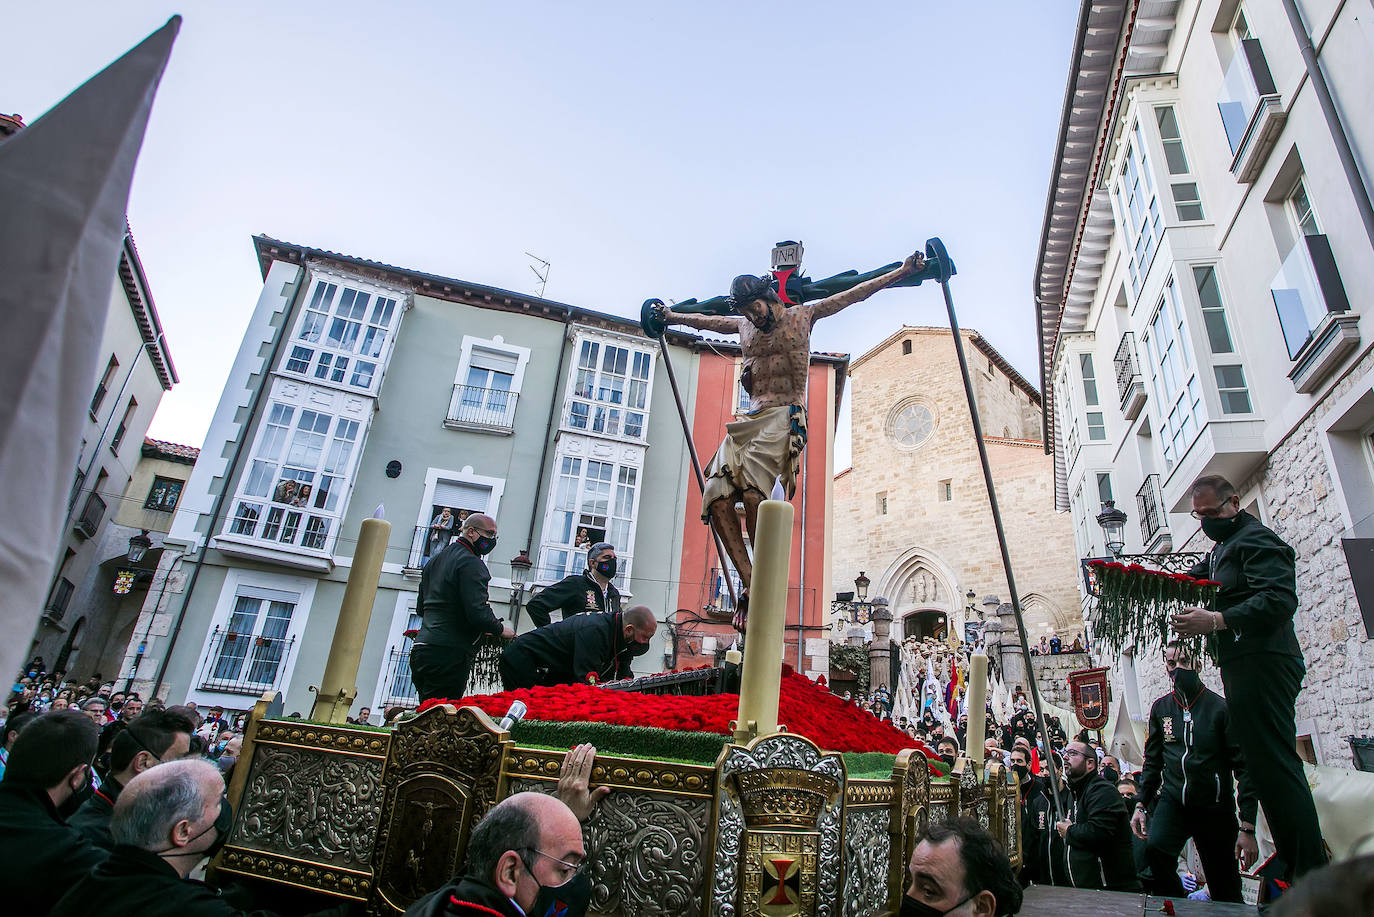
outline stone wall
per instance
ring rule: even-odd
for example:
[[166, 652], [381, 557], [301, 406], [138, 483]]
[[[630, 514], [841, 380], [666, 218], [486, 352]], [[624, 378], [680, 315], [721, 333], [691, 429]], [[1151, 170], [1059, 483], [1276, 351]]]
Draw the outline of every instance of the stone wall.
[[[1056, 655], [1030, 657], [1042, 698], [1047, 702], [1066, 709], [1073, 709], [1067, 678], [1070, 673], [1093, 667], [1095, 663], [1088, 653], [1063, 653]], [[1072, 736], [1078, 729], [1076, 721], [1072, 723], [1064, 723], [1065, 730]]]
[[[850, 375], [853, 467], [835, 478], [833, 493], [832, 583], [835, 590], [846, 590], [861, 570], [872, 580], [870, 595], [888, 597], [894, 618], [893, 636], [904, 636], [904, 617], [924, 610], [943, 612], [962, 626], [967, 590], [973, 590], [979, 603], [988, 593], [1010, 599], [951, 335], [947, 329], [906, 328], [854, 362]], [[983, 423], [989, 436], [988, 449], [1018, 587], [1035, 640], [1046, 625], [1069, 641], [1082, 630], [1071, 517], [1053, 510], [1053, 463], [1039, 442], [1015, 438], [1037, 432], [1035, 399], [998, 369], [989, 375], [987, 357], [965, 340]], [[928, 438], [917, 445], [902, 445], [892, 436], [895, 416], [912, 401], [929, 409], [934, 422]], [[903, 342], [911, 343], [911, 353], [903, 353]]]

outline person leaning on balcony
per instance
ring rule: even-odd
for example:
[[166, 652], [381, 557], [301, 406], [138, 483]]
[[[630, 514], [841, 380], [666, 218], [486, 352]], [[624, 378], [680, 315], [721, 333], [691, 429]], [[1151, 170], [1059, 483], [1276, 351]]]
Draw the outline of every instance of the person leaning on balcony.
[[1215, 543], [1207, 560], [1188, 571], [1192, 577], [1221, 583], [1213, 608], [1189, 607], [1171, 617], [1171, 627], [1183, 637], [1205, 635], [1219, 667], [1232, 722], [1252, 784], [1263, 809], [1288, 881], [1328, 862], [1315, 806], [1296, 748], [1295, 702], [1305, 673], [1304, 659], [1295, 634], [1293, 619], [1297, 609], [1295, 551], [1276, 534], [1239, 506], [1239, 496], [1230, 481], [1216, 474], [1198, 478], [1192, 485], [1192, 515], [1201, 521], [1203, 532]]
[[412, 679], [421, 702], [433, 698], [459, 699], [465, 695], [473, 662], [477, 654], [479, 642], [487, 633], [509, 639], [515, 636], [513, 629], [495, 616], [489, 604], [488, 589], [490, 574], [483, 559], [495, 547], [498, 532], [495, 520], [484, 514], [473, 514], [467, 518], [458, 537], [425, 565], [421, 577], [416, 608], [422, 622], [411, 652]]
[[591, 546], [587, 553], [588, 568], [543, 589], [528, 602], [529, 615], [537, 628], [550, 624], [552, 609], [561, 608], [564, 620], [585, 612], [603, 612], [618, 613], [621, 609], [620, 595], [612, 580], [617, 572], [617, 555], [613, 545], [603, 542]]

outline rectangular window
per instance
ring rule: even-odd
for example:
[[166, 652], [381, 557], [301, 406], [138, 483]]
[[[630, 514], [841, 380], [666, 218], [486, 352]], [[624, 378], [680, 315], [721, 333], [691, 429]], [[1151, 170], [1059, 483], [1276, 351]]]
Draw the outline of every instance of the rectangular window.
[[1250, 413], [1252, 409], [1242, 366], [1237, 365], [1218, 365], [1213, 368], [1223, 413], [1228, 414]]
[[1085, 406], [1097, 406], [1099, 402], [1092, 355], [1088, 353], [1081, 353], [1079, 359], [1085, 398]]
[[1201, 307], [1210, 349], [1213, 354], [1226, 354], [1234, 352], [1234, 349], [1220, 293], [1215, 267], [1209, 265], [1193, 267], [1192, 272]]
[[560, 459], [554, 483], [553, 504], [549, 522], [542, 537], [543, 556], [540, 568], [540, 578], [557, 580], [585, 568], [587, 548], [598, 542], [608, 542], [616, 546], [619, 560], [619, 571], [615, 580], [618, 588], [624, 589], [627, 582], [634, 535], [639, 469], [634, 467], [564, 455]]
[[61, 619], [69, 606], [71, 598], [74, 592], [74, 584], [64, 577], [60, 577], [53, 590], [44, 611], [52, 618]]
[[1204, 217], [1197, 183], [1193, 182], [1173, 183], [1171, 187], [1172, 194], [1178, 219], [1182, 222], [1189, 221], [1202, 221]]
[[287, 593], [250, 587], [239, 587], [227, 622], [214, 630], [200, 685], [201, 689], [252, 693], [279, 686], [280, 677], [293, 640], [288, 633], [298, 597]]
[[372, 389], [391, 324], [397, 313], [397, 300], [378, 294], [367, 293], [323, 279], [317, 279], [295, 334], [295, 340], [282, 371], [308, 376], [324, 382], [367, 390]]
[[652, 358], [649, 352], [585, 339], [580, 344], [577, 366], [574, 370], [573, 397], [566, 422], [572, 428], [619, 438], [644, 439]]
[[887, 515], [888, 511], [888, 502], [887, 491], [876, 493], [876, 511], [878, 515]]
[[144, 504], [145, 509], [163, 512], [171, 512], [175, 509], [185, 481], [156, 476]]
[[946, 479], [939, 482], [937, 491], [938, 499], [942, 502], [952, 502], [952, 479]]
[[106, 369], [98, 383], [90, 405], [90, 412], [92, 416], [96, 415], [113, 382], [114, 376], [119, 366], [119, 362], [116, 356], [112, 354], [109, 359]]
[[351, 469], [360, 429], [360, 422], [272, 401], [260, 431], [230, 526], [231, 533], [319, 550], [327, 549], [328, 537], [341, 509], [341, 496]]
[[1130, 258], [1128, 263], [1133, 292], [1138, 294], [1157, 247], [1162, 229], [1160, 212], [1141, 126], [1138, 120], [1131, 130], [1131, 137], [1116, 185], [1117, 208], [1129, 246]]
[[1091, 441], [1105, 441], [1106, 437], [1104, 418], [1103, 412], [1087, 412], [1087, 425], [1088, 439]]
[[1114, 502], [1109, 473], [1096, 473], [1098, 495], [1099, 502]]
[[131, 423], [138, 404], [134, 397], [130, 397], [122, 418], [115, 430], [109, 447], [112, 453], [117, 453]]
[[1172, 468], [1206, 421], [1191, 351], [1188, 345], [1187, 330], [1174, 278], [1170, 277], [1153, 317], [1143, 337], [1149, 356], [1150, 373], [1163, 428], [1161, 442], [1166, 466]]
[[1155, 109], [1156, 119], [1159, 129], [1161, 140], [1165, 153], [1166, 165], [1171, 175], [1184, 175], [1190, 172], [1174, 108], [1170, 106], [1162, 106]]
[[[1305, 184], [1305, 176], [1300, 176], [1295, 182], [1284, 203], [1284, 208], [1299, 237], [1283, 260], [1271, 284], [1271, 292], [1290, 357], [1295, 360], [1314, 331], [1326, 317], [1329, 309], [1324, 290], [1319, 284], [1313, 260], [1313, 243], [1326, 240], [1309, 238], [1321, 236], [1320, 225]], [[1329, 251], [1329, 246], [1322, 246], [1323, 250]], [[1338, 310], [1346, 308], [1343, 303]]]

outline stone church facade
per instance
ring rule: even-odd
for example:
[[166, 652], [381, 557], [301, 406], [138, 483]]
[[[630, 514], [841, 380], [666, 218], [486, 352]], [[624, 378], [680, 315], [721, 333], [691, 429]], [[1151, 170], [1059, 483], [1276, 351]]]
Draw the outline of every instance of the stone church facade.
[[[835, 589], [844, 591], [862, 571], [870, 578], [869, 597], [889, 600], [893, 637], [941, 635], [974, 619], [988, 594], [1010, 601], [952, 338], [949, 329], [905, 326], [851, 364], [852, 466], [835, 476], [831, 579]], [[1053, 458], [1045, 454], [1042, 441], [1039, 394], [978, 332], [965, 329], [963, 335], [1017, 582], [1032, 641], [1057, 634], [1067, 642], [1083, 631], [1077, 582], [1079, 570], [1070, 515], [1053, 509]]]

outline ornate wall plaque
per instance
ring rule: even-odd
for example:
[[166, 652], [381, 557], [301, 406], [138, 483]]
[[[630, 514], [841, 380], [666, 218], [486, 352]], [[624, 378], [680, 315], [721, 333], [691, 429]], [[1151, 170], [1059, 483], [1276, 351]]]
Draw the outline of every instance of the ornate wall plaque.
[[891, 813], [887, 808], [866, 808], [852, 807], [846, 809], [844, 836], [844, 886], [842, 906], [843, 917], [877, 917], [885, 912], [888, 902], [888, 885], [890, 865], [891, 839], [890, 833]]

